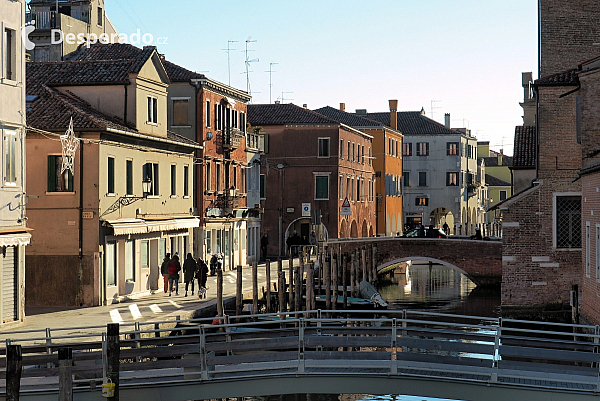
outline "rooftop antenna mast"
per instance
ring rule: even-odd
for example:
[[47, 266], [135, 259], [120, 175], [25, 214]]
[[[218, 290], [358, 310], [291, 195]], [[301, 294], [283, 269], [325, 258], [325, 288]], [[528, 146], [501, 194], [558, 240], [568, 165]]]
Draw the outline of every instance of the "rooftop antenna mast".
[[228, 85], [231, 86], [230, 67], [230, 51], [235, 50], [235, 49], [230, 48], [230, 44], [232, 43], [236, 43], [239, 41], [228, 40], [227, 49], [221, 49], [227, 52], [228, 64]]
[[248, 49], [249, 44], [251, 43], [258, 42], [255, 40], [251, 40], [252, 36], [249, 36], [247, 40], [244, 42], [246, 43], [245, 48], [245, 54], [246, 56], [245, 61], [247, 85], [247, 93], [251, 95], [250, 83], [249, 74], [250, 73], [249, 69], [250, 63], [254, 62], [258, 62], [259, 60], [258, 58], [252, 59], [249, 58], [249, 51], [254, 51]]
[[265, 71], [269, 73], [269, 103], [272, 103], [272, 72], [276, 72], [277, 71], [273, 71], [272, 68], [273, 65], [277, 65], [278, 63], [271, 62], [270, 64], [269, 62], [269, 70], [267, 71]]
[[284, 104], [286, 100], [295, 100], [292, 98], [285, 98], [284, 95], [287, 94], [291, 94], [295, 92], [281, 92], [281, 104]]
[[437, 109], [442, 108], [439, 106], [434, 106], [434, 103], [441, 102], [440, 100], [431, 100], [431, 119], [434, 119], [434, 110]]

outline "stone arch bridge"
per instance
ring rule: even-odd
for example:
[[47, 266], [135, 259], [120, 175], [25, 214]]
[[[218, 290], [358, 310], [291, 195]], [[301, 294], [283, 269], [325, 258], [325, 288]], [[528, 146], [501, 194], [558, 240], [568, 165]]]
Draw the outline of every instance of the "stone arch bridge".
[[[373, 238], [337, 239], [330, 240], [327, 244], [333, 252], [349, 253], [365, 248], [369, 254], [372, 247], [376, 250], [376, 266], [377, 272], [391, 265], [410, 260], [423, 260], [442, 264], [457, 270], [468, 277], [477, 285], [499, 285], [502, 280], [502, 241], [480, 241], [464, 239], [399, 238], [395, 237], [371, 237]], [[366, 260], [372, 260], [368, 256]]]

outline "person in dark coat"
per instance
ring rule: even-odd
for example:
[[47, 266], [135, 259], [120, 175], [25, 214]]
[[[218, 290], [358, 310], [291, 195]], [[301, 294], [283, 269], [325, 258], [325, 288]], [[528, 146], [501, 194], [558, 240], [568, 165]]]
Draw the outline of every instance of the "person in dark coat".
[[445, 222], [442, 228], [443, 228], [444, 231], [446, 235], [450, 235], [448, 223], [447, 225], [447, 222]]
[[200, 258], [198, 258], [197, 265], [197, 270], [196, 277], [198, 281], [198, 288], [198, 294], [201, 299], [202, 297], [206, 298], [206, 286], [208, 275], [209, 270], [207, 264]]
[[161, 265], [161, 273], [163, 277], [164, 285], [164, 292], [167, 293], [169, 284], [169, 280], [168, 265], [171, 258], [169, 253], [168, 252], [165, 256]]
[[191, 282], [191, 295], [194, 295], [194, 282], [197, 265], [191, 253], [188, 253], [185, 261], [183, 267], [185, 287], [185, 298], [188, 294], [188, 286]]
[[266, 262], [267, 254], [267, 249], [269, 241], [268, 240], [268, 236], [265, 232], [261, 238], [260, 244], [262, 256], [262, 260], [265, 260]]
[[423, 225], [422, 224], [419, 228], [418, 233], [418, 237], [423, 238], [424, 238], [426, 234], [425, 233], [425, 229]]
[[178, 285], [180, 276], [178, 271], [181, 271], [181, 265], [179, 261], [179, 257], [176, 253], [169, 262], [168, 266], [169, 280], [169, 295], [170, 297], [174, 288], [177, 296], [178, 294]]

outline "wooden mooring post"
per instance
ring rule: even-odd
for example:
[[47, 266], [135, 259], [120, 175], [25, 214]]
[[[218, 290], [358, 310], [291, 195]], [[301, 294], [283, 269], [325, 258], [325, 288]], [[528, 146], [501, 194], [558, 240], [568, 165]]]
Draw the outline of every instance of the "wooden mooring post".
[[348, 253], [344, 253], [343, 261], [342, 266], [342, 285], [343, 291], [343, 308], [347, 310], [347, 301], [348, 297], [347, 284], [347, 277], [348, 261], [349, 257]]
[[[259, 313], [258, 306], [258, 269], [257, 262], [255, 261], [253, 262], [252, 263], [252, 278], [253, 304], [252, 314], [257, 314]], [[255, 316], [252, 320], [257, 321], [258, 319], [259, 318]]]
[[119, 383], [120, 361], [120, 347], [119, 324], [115, 323], [109, 323], [107, 326], [107, 345], [106, 349], [107, 355], [107, 378], [115, 385], [114, 390], [113, 397], [107, 398], [112, 401], [119, 401]]
[[362, 280], [365, 281], [369, 281], [369, 278], [367, 274], [366, 255], [366, 247], [364, 246], [362, 246], [361, 251], [361, 256], [362, 276]]
[[325, 287], [326, 305], [326, 310], [331, 310], [331, 258], [328, 251], [328, 247], [326, 246], [324, 256], [324, 262], [323, 266], [324, 272], [324, 283]]
[[356, 258], [356, 252], [357, 251], [353, 250], [350, 256], [350, 267], [349, 265], [350, 271], [350, 292], [352, 297], [354, 296], [355, 288], [356, 276], [355, 278], [356, 270], [355, 272]]
[[20, 384], [22, 372], [22, 352], [21, 345], [8, 345], [6, 349], [6, 401], [18, 401], [20, 396]]
[[293, 311], [295, 305], [294, 300], [294, 271], [293, 258], [292, 254], [290, 254], [288, 270], [289, 272], [288, 276], [289, 276], [288, 294], [289, 310]]
[[[303, 288], [302, 283], [302, 278], [303, 274], [302, 272], [303, 262], [300, 262], [300, 265], [295, 266], [294, 270], [295, 286], [294, 284], [295, 292], [294, 298], [295, 304], [295, 308], [294, 306], [295, 311], [302, 311], [302, 292]], [[303, 257], [304, 257], [302, 252], [300, 252], [300, 260], [302, 261]]]
[[335, 310], [337, 309], [338, 285], [338, 280], [337, 276], [338, 268], [338, 254], [334, 253], [332, 256], [331, 269], [332, 293], [333, 298], [332, 309]]
[[59, 401], [73, 401], [73, 394], [72, 357], [72, 348], [67, 347], [65, 348], [61, 348], [58, 350], [59, 368], [58, 366], [59, 374]]
[[[307, 266], [306, 285], [306, 306], [305, 310], [312, 310], [314, 306], [313, 304], [314, 302], [314, 262], [309, 262]], [[305, 314], [305, 317], [308, 318], [308, 314]]]
[[236, 287], [236, 315], [239, 316], [242, 314], [243, 304], [243, 299], [242, 276], [242, 266], [238, 264], [237, 268]]
[[265, 267], [266, 281], [267, 285], [266, 292], [266, 305], [267, 313], [271, 313], [272, 312], [271, 307], [271, 276], [270, 263], [270, 259], [266, 259]]
[[222, 269], [217, 269], [217, 313], [219, 317], [223, 317], [224, 316], [223, 295], [223, 273]]
[[377, 245], [375, 244], [373, 244], [372, 249], [372, 267], [374, 274], [374, 282], [378, 281], [377, 280], [378, 271], [377, 268]]

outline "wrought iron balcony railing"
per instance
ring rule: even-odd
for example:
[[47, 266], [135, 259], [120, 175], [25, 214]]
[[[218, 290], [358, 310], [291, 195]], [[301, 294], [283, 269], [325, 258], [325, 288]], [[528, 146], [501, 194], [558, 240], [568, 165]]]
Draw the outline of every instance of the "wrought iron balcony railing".
[[223, 147], [231, 149], [236, 149], [240, 147], [241, 141], [244, 136], [243, 132], [236, 128], [228, 127], [223, 130]]

